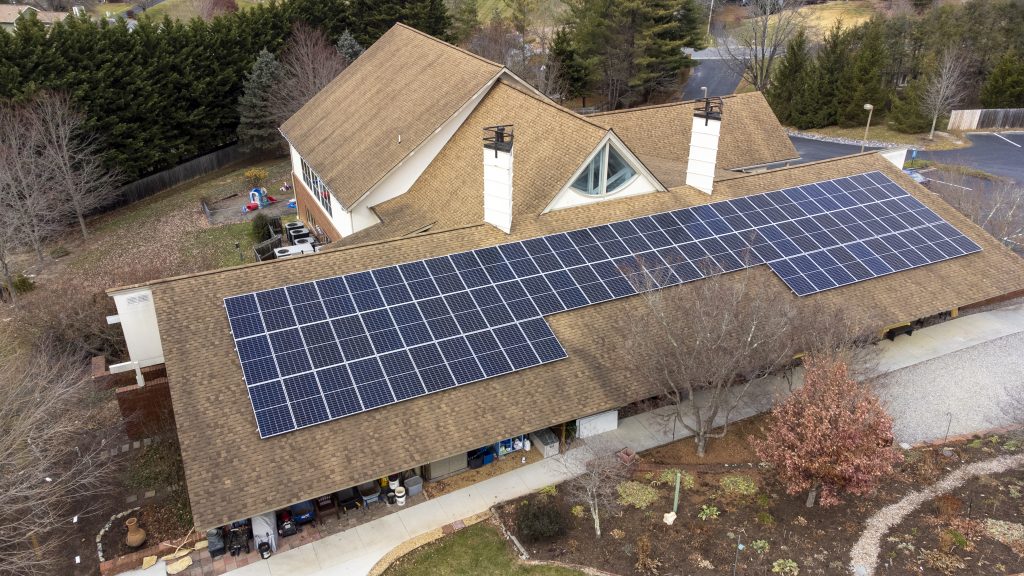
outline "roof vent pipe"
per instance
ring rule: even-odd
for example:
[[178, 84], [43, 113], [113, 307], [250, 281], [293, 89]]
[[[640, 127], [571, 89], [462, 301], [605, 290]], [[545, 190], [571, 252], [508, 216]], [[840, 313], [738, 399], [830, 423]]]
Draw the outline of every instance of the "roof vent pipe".
[[695, 110], [692, 121], [691, 138], [687, 165], [686, 184], [711, 195], [714, 180], [720, 134], [723, 103], [721, 98], [716, 97], [697, 99], [698, 106]]
[[484, 206], [484, 221], [493, 225], [507, 234], [511, 232], [512, 208], [513, 145], [514, 133], [511, 124], [483, 128], [485, 133], [483, 150]]

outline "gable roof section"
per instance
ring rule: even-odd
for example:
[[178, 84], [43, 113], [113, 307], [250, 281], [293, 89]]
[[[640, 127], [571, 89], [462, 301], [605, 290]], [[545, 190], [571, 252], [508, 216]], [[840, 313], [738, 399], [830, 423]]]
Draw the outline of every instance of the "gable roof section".
[[396, 24], [344, 71], [281, 126], [281, 131], [289, 142], [323, 179], [344, 207], [350, 207], [501, 72], [502, 67], [401, 24]]
[[[588, 117], [611, 128], [666, 186], [682, 185], [685, 177], [695, 104], [691, 101], [595, 114]], [[799, 155], [761, 93], [753, 92], [723, 97], [722, 125], [718, 156], [718, 168], [736, 169], [796, 159]]]
[[[569, 358], [260, 441], [223, 306], [224, 297], [562, 231], [693, 205], [877, 170], [888, 176], [984, 248], [980, 252], [801, 298], [841, 306], [874, 328], [915, 319], [1024, 289], [1024, 262], [971, 222], [876, 154], [872, 153], [737, 177], [718, 183], [712, 197], [687, 187], [550, 213], [543, 218], [527, 219], [508, 236], [487, 224], [314, 254], [151, 283], [163, 340], [167, 370], [195, 523], [203, 529], [271, 510], [554, 423], [609, 409], [657, 393], [655, 385], [632, 378], [630, 360], [620, 341], [641, 300], [625, 298], [546, 317]], [[753, 278], [776, 285], [779, 297], [796, 298], [767, 267], [756, 267]], [[273, 471], [298, 458], [304, 464], [283, 476]], [[693, 290], [693, 284], [669, 288], [673, 290]], [[239, 486], [260, 486], [259, 490], [237, 490]]]
[[37, 19], [44, 24], [52, 24], [65, 18], [68, 14], [64, 12], [50, 11], [45, 11], [29, 5], [9, 4], [0, 4], [0, 23], [11, 24], [15, 23], [22, 14], [30, 10], [34, 12]]
[[608, 132], [606, 128], [503, 81], [498, 81], [407, 193], [373, 207], [382, 223], [343, 239], [347, 245], [404, 236], [431, 224], [435, 230], [482, 223], [483, 219], [483, 127], [512, 124], [514, 131], [513, 198], [513, 230], [521, 223], [524, 217], [531, 218], [541, 213], [557, 192], [562, 189]]

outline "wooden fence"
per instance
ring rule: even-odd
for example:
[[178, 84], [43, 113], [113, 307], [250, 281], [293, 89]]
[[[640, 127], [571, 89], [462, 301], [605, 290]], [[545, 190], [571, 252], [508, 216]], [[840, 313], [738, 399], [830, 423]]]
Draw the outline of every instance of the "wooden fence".
[[164, 190], [217, 170], [234, 163], [255, 157], [247, 152], [243, 152], [239, 145], [235, 144], [193, 159], [164, 171], [156, 173], [127, 184], [120, 189], [117, 200], [111, 205], [103, 208], [108, 209], [132, 203]]
[[981, 129], [1008, 128], [1024, 128], [1024, 109], [990, 109], [956, 110], [952, 111], [947, 129], [958, 131]]

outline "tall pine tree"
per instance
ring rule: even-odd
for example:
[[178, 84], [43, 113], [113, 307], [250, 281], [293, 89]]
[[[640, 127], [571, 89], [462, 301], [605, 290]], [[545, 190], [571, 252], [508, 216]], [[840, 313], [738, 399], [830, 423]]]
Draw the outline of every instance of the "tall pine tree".
[[785, 53], [772, 77], [771, 83], [765, 95], [779, 121], [786, 125], [793, 125], [794, 114], [800, 112], [797, 107], [796, 96], [806, 91], [807, 70], [813, 63], [810, 56], [807, 38], [805, 31], [801, 29], [788, 41]]
[[882, 27], [879, 22], [872, 21], [859, 29], [860, 34], [859, 43], [851, 65], [841, 79], [837, 110], [838, 125], [848, 127], [863, 125], [869, 114], [863, 109], [865, 104], [873, 105], [875, 110], [871, 116], [873, 122], [878, 122], [882, 120], [888, 99], [888, 90], [884, 73], [886, 69], [887, 58]]
[[1015, 51], [1007, 51], [989, 74], [981, 88], [981, 103], [986, 108], [1024, 108], [1024, 61]]
[[250, 71], [246, 76], [243, 86], [243, 92], [238, 102], [238, 107], [240, 119], [237, 131], [239, 142], [244, 149], [251, 151], [279, 151], [283, 148], [282, 140], [273, 117], [273, 112], [268, 96], [268, 91], [276, 80], [279, 70], [279, 65], [274, 54], [264, 49], [259, 54]]
[[353, 36], [350, 31], [346, 29], [336, 43], [335, 46], [339, 53], [350, 63], [354, 61], [364, 52], [364, 48]]
[[822, 127], [836, 124], [839, 99], [839, 86], [848, 65], [849, 32], [843, 29], [842, 22], [838, 20], [827, 33], [817, 54], [815, 61], [812, 92], [817, 102], [817, 114], [812, 114], [813, 118], [809, 119], [809, 127]]

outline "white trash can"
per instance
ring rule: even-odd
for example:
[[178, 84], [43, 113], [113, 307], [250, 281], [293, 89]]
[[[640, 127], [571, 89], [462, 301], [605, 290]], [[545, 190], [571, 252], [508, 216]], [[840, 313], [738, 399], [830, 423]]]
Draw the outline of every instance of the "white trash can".
[[398, 506], [405, 506], [406, 496], [406, 489], [403, 487], [399, 487], [395, 489], [396, 502]]

